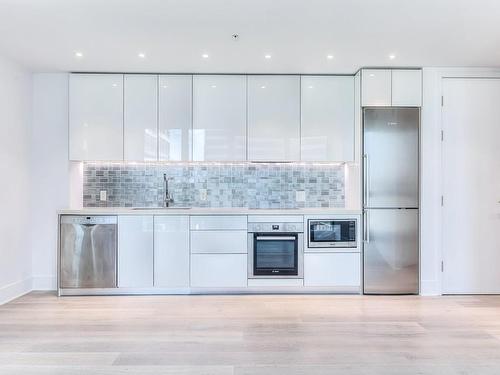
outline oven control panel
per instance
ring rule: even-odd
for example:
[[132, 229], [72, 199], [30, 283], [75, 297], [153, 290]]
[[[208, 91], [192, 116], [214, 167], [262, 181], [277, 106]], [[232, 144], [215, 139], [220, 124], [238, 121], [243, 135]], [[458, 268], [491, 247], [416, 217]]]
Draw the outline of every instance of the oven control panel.
[[304, 226], [302, 222], [292, 223], [289, 222], [285, 223], [248, 223], [248, 233], [270, 233], [274, 232], [279, 233], [304, 233]]

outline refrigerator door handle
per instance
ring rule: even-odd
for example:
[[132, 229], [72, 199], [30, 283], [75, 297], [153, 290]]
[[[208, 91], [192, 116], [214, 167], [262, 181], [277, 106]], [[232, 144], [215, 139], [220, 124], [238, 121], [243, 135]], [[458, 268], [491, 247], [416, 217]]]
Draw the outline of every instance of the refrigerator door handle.
[[369, 243], [370, 241], [369, 228], [369, 224], [368, 210], [366, 210], [364, 211], [363, 220], [363, 240], [365, 243]]
[[368, 154], [364, 154], [363, 157], [363, 171], [364, 177], [363, 175], [364, 185], [364, 192], [363, 190], [364, 197], [364, 201], [365, 207], [369, 207], [369, 161]]

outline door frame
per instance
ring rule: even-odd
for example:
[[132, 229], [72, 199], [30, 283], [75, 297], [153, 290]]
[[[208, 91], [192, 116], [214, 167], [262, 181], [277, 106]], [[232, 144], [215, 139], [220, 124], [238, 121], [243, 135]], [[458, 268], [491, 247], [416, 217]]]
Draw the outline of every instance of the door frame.
[[447, 78], [487, 78], [496, 79], [500, 78], [500, 69], [482, 68], [431, 68], [423, 68], [423, 98], [421, 126], [422, 151], [421, 160], [421, 214], [420, 218], [421, 238], [421, 295], [442, 295], [443, 287], [443, 281], [441, 268], [443, 257], [443, 221], [441, 201], [444, 192], [442, 182], [443, 160], [442, 156], [443, 148], [441, 139], [443, 127], [442, 109], [443, 80]]

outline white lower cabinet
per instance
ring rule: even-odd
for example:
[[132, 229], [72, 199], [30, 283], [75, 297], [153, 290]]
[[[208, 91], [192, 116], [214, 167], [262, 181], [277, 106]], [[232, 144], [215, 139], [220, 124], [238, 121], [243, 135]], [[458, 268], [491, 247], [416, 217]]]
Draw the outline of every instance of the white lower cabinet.
[[360, 253], [306, 253], [304, 256], [304, 285], [318, 287], [359, 287], [361, 282], [360, 279]]
[[189, 266], [190, 262], [189, 243], [189, 216], [154, 216], [154, 286], [164, 288], [185, 288], [189, 287]]
[[118, 287], [127, 288], [145, 288], [153, 286], [153, 216], [149, 215], [143, 216], [119, 216], [118, 221]]
[[214, 231], [191, 231], [191, 253], [229, 253], [233, 254], [242, 253], [247, 254], [247, 241], [248, 235], [246, 230], [242, 231], [226, 231], [218, 230]]
[[191, 254], [191, 287], [234, 288], [247, 286], [247, 254]]

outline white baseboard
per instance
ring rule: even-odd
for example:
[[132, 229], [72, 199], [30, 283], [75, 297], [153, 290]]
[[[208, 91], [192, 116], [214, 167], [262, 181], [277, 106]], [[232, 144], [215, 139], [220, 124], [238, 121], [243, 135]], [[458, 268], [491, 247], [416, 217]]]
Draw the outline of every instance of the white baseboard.
[[0, 305], [4, 304], [27, 293], [29, 293], [32, 289], [32, 278], [26, 278], [26, 279], [6, 285], [0, 288]]
[[441, 296], [442, 294], [440, 284], [438, 280], [422, 280], [421, 282], [421, 286], [420, 295], [425, 296]]
[[56, 282], [56, 278], [55, 276], [47, 275], [39, 275], [37, 276], [33, 276], [32, 279], [32, 290], [39, 291], [55, 291], [57, 288]]

